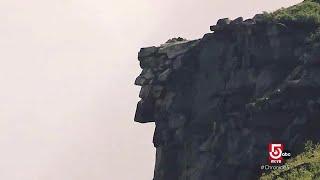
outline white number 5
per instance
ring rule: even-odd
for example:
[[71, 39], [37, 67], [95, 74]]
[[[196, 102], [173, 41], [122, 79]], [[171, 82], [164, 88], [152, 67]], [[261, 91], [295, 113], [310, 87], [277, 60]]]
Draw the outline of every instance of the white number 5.
[[281, 150], [282, 145], [280, 144], [271, 144], [271, 152], [269, 152], [270, 157], [274, 159], [279, 159], [282, 155], [282, 148]]

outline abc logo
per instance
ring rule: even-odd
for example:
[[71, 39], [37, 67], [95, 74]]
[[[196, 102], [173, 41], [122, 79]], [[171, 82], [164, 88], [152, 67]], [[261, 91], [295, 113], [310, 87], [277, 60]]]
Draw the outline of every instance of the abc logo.
[[285, 159], [289, 159], [291, 156], [291, 152], [287, 150], [284, 150], [282, 153], [282, 157]]

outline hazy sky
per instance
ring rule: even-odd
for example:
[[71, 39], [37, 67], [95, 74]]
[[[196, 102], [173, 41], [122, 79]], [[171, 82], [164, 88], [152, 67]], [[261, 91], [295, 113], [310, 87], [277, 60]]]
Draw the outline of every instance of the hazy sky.
[[240, 16], [249, 17], [264, 10], [272, 10], [299, 2], [299, 0], [246, 0], [240, 1], [228, 0], [126, 0], [27, 0], [0, 0], [0, 180], [152, 180], [155, 152], [152, 144], [153, 124], [143, 125], [132, 123], [138, 97], [139, 88], [133, 85], [134, 79], [140, 72], [136, 54], [140, 47], [161, 44], [171, 37], [180, 36], [192, 39], [202, 37], [204, 33], [209, 32], [209, 27], [222, 17], [234, 18]]

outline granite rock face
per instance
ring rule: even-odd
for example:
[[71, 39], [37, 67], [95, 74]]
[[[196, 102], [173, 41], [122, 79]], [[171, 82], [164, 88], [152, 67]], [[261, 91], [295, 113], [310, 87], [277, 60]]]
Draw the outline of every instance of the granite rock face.
[[136, 79], [135, 84], [142, 86], [140, 94], [141, 100], [137, 106], [135, 121], [142, 123], [154, 122], [156, 126], [153, 139], [154, 145], [157, 149], [154, 175], [154, 180], [184, 180], [257, 179], [261, 174], [260, 165], [268, 163], [268, 152], [267, 145], [272, 142], [281, 142], [295, 155], [301, 151], [301, 145], [307, 140], [319, 141], [320, 134], [320, 57], [319, 53], [311, 52], [305, 42], [305, 38], [314, 29], [305, 29], [278, 23], [266, 23], [261, 16], [257, 15], [254, 19], [245, 20], [238, 18], [233, 21], [226, 19], [219, 20], [217, 24], [210, 27], [214, 32], [206, 34], [202, 39], [190, 41], [179, 38], [157, 47], [142, 48], [138, 55], [142, 72]]

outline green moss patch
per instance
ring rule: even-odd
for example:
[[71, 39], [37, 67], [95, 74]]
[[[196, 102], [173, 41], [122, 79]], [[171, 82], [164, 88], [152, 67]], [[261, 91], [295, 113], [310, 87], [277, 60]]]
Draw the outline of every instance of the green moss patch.
[[305, 151], [294, 158], [287, 161], [286, 164], [289, 168], [288, 169], [276, 170], [266, 173], [264, 173], [260, 179], [261, 180], [307, 180], [320, 179], [320, 146], [319, 144], [315, 145], [312, 144], [312, 142], [308, 141], [305, 146]]

